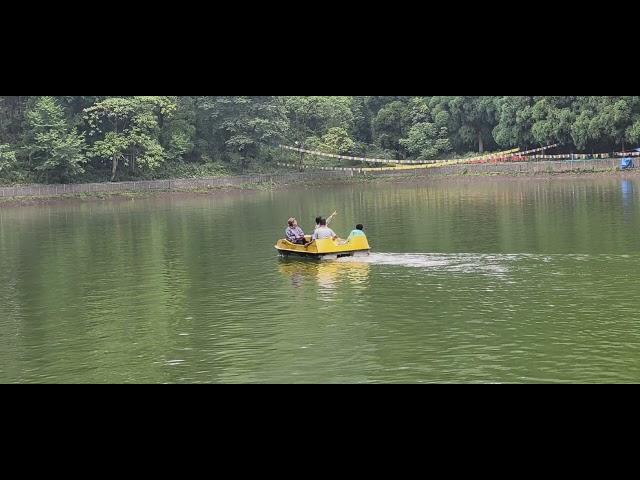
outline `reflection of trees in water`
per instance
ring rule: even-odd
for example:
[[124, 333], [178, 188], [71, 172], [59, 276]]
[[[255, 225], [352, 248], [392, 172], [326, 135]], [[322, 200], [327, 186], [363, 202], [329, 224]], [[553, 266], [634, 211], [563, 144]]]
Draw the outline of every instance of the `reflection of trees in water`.
[[364, 286], [368, 281], [370, 265], [366, 263], [354, 262], [328, 261], [300, 260], [281, 259], [280, 264], [280, 271], [286, 276], [290, 278], [293, 286], [297, 288], [303, 287], [305, 283], [316, 282], [322, 291], [326, 293], [334, 293], [341, 284], [356, 286]]

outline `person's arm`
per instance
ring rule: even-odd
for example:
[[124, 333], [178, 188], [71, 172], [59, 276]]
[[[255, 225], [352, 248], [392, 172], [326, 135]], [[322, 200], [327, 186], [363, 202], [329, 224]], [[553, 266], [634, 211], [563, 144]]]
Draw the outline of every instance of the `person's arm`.
[[327, 218], [327, 226], [329, 225], [333, 218], [337, 215], [337, 211], [334, 211], [334, 212], [331, 216]]

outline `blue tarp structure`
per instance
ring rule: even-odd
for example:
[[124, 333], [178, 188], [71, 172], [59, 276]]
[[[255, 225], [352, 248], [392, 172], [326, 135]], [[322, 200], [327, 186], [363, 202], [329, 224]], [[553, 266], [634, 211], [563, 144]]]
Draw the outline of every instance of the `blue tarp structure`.
[[623, 158], [621, 162], [620, 168], [623, 170], [634, 168], [633, 158]]

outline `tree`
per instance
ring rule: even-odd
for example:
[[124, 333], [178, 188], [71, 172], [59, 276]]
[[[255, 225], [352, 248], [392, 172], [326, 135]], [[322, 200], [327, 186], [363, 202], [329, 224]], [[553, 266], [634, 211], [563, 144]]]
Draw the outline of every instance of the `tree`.
[[533, 106], [535, 101], [533, 96], [502, 96], [496, 102], [498, 122], [493, 131], [493, 136], [497, 144], [503, 148], [514, 147], [529, 147], [535, 144], [535, 139], [532, 133], [532, 128], [534, 124], [533, 111]]
[[422, 122], [412, 126], [406, 139], [401, 139], [400, 142], [407, 150], [421, 160], [433, 159], [439, 155], [450, 151], [451, 147], [446, 127], [438, 128], [434, 123]]
[[[347, 131], [351, 131], [354, 123], [354, 117], [351, 109], [353, 100], [350, 96], [283, 96], [282, 99], [287, 118], [289, 123], [285, 137], [287, 141], [302, 148], [306, 148], [309, 139], [325, 135], [330, 128], [342, 128]], [[303, 155], [300, 155], [300, 165], [302, 167]]]
[[572, 136], [578, 148], [610, 145], [619, 146], [625, 149], [627, 140], [633, 141], [633, 123], [638, 120], [640, 113], [640, 98], [632, 96], [590, 96], [588, 97], [579, 97], [579, 113], [572, 128]]
[[89, 127], [89, 134], [94, 141], [90, 153], [93, 158], [108, 159], [112, 162], [111, 181], [115, 180], [119, 162], [133, 162], [133, 167], [138, 166], [154, 170], [167, 159], [167, 153], [160, 141], [161, 135], [161, 124], [172, 117], [176, 110], [175, 98], [167, 96], [135, 96], [131, 97], [110, 97], [85, 110], [85, 118]]
[[217, 96], [207, 98], [202, 107], [208, 112], [218, 139], [218, 150], [227, 160], [238, 163], [242, 171], [246, 170], [251, 163], [280, 141], [286, 130], [287, 124], [284, 104], [278, 97], [268, 96]]
[[553, 96], [547, 96], [545, 97], [536, 97], [536, 101], [531, 110], [531, 116], [533, 123], [531, 130], [531, 134], [536, 142], [541, 145], [546, 145], [554, 143], [567, 144], [572, 144], [572, 126], [575, 121], [575, 113], [573, 109], [575, 102], [575, 97]]
[[165, 146], [167, 155], [167, 160], [171, 162], [180, 162], [192, 156], [196, 148], [197, 130], [197, 97], [187, 96], [175, 97], [176, 109], [175, 114], [168, 118], [163, 119], [161, 126], [161, 135], [160, 140], [161, 144]]
[[526, 148], [560, 142], [566, 150], [605, 152], [640, 143], [640, 96], [155, 96], [0, 96], [0, 145], [6, 145], [3, 175], [8, 179], [9, 169], [20, 170], [20, 177], [29, 182], [29, 175], [46, 175], [51, 180], [83, 179], [81, 170], [87, 166], [92, 174], [109, 171], [114, 180], [123, 164], [131, 167], [131, 176], [185, 162], [226, 162], [243, 171], [269, 164], [276, 144], [283, 143], [326, 152], [401, 159], [408, 157], [429, 159], [451, 151], [462, 154], [472, 150], [519, 147]]
[[304, 146], [306, 139], [312, 136], [322, 136], [331, 128], [342, 128], [348, 131], [352, 129], [354, 121], [353, 113], [351, 109], [352, 103], [352, 97], [344, 96], [281, 96], [289, 123], [287, 136], [289, 140]]
[[372, 134], [372, 129], [373, 115], [367, 104], [367, 96], [353, 96], [351, 109], [353, 116], [353, 138], [359, 140], [363, 144], [368, 144], [373, 141]]
[[0, 144], [0, 175], [12, 170], [15, 166], [17, 162], [16, 152], [11, 149], [10, 145]]
[[355, 143], [346, 130], [340, 127], [333, 127], [328, 130], [326, 134], [322, 137], [320, 147], [321, 150], [327, 153], [338, 154], [350, 154], [355, 146]]
[[636, 121], [627, 129], [626, 133], [626, 137], [629, 142], [637, 144], [640, 143], [640, 119]]
[[460, 152], [470, 149], [474, 149], [476, 145], [479, 152], [483, 153], [487, 145], [491, 146], [495, 142], [492, 133], [497, 123], [496, 116], [497, 111], [496, 104], [497, 97], [491, 96], [436, 96], [430, 98], [429, 105], [433, 115], [443, 112], [447, 112], [449, 116], [448, 130], [451, 135], [454, 148]]
[[60, 181], [67, 181], [84, 171], [83, 165], [86, 162], [84, 152], [86, 145], [82, 136], [74, 128], [70, 128], [67, 123], [63, 109], [54, 97], [48, 96], [36, 97], [25, 114], [26, 122], [26, 130], [25, 134], [30, 166], [37, 171], [45, 173], [48, 181], [51, 177]]
[[23, 126], [24, 114], [26, 103], [29, 97], [25, 96], [0, 96], [0, 142], [17, 143], [19, 139], [23, 136]]
[[402, 101], [393, 101], [379, 110], [373, 122], [374, 130], [374, 137], [377, 143], [381, 148], [391, 150], [396, 152], [396, 158], [404, 158], [406, 155], [400, 140], [406, 136], [411, 124], [411, 111], [408, 105]]

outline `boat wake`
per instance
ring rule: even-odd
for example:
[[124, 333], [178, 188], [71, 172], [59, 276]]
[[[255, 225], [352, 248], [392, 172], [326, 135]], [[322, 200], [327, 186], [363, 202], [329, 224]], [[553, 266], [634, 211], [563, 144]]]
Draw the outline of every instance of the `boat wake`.
[[515, 260], [515, 256], [477, 254], [439, 254], [377, 253], [372, 253], [368, 256], [343, 258], [336, 261], [344, 263], [363, 263], [375, 265], [383, 265], [425, 269], [436, 271], [464, 273], [477, 273], [495, 275], [503, 275], [508, 273], [509, 269], [508, 264]]
[[368, 256], [338, 259], [339, 262], [352, 263], [363, 263], [371, 265], [385, 265], [424, 269], [435, 271], [462, 273], [476, 273], [494, 275], [505, 275], [516, 269], [522, 270], [541, 263], [557, 265], [563, 262], [609, 262], [619, 261], [628, 262], [636, 259], [640, 262], [640, 257], [632, 255], [590, 254], [484, 254], [462, 253], [445, 254], [413, 253], [372, 253]]

